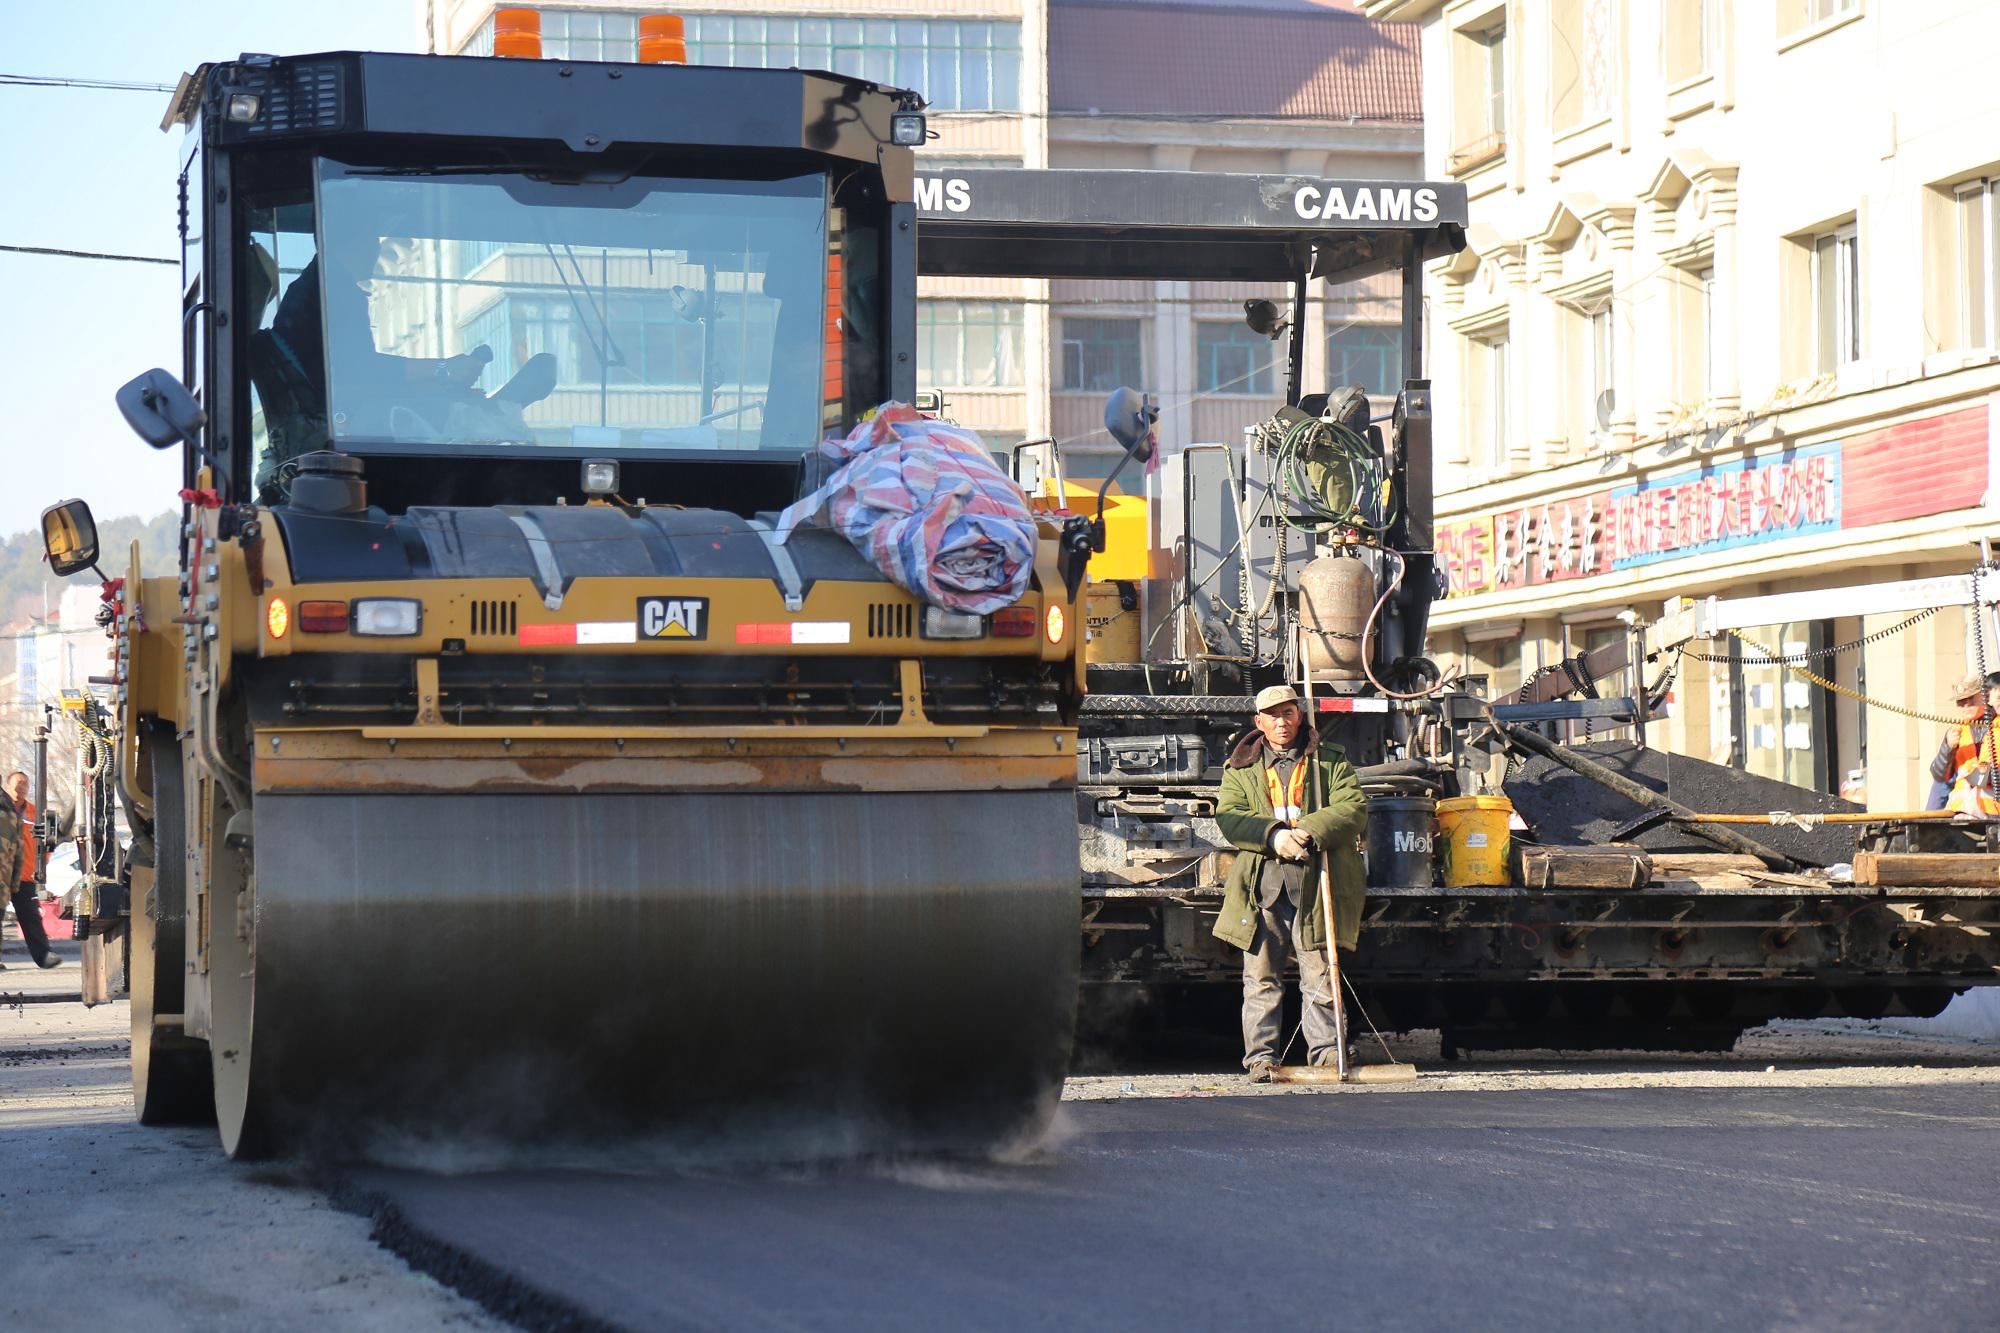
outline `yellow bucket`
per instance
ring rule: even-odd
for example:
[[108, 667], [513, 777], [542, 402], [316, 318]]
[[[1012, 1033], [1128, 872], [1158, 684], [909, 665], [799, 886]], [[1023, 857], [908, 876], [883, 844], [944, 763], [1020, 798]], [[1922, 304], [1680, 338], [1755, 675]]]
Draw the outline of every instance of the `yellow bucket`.
[[1444, 849], [1443, 883], [1447, 887], [1491, 886], [1511, 884], [1510, 858], [1511, 840], [1509, 828], [1513, 807], [1506, 797], [1483, 795], [1439, 800], [1436, 807], [1438, 828]]

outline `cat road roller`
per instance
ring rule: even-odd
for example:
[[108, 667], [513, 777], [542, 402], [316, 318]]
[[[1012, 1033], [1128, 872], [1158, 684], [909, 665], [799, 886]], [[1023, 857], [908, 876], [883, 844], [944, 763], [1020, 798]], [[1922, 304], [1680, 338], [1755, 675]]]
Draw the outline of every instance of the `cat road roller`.
[[[817, 441], [914, 392], [916, 281], [911, 147], [925, 136], [920, 99], [861, 80], [795, 71], [332, 52], [205, 65], [177, 91], [186, 338], [180, 376], [148, 371], [119, 392], [124, 416], [150, 445], [183, 450], [183, 541], [178, 570], [132, 569], [113, 582], [120, 788], [134, 832], [130, 919], [134, 1098], [148, 1124], [214, 1117], [228, 1153], [386, 1156], [431, 1143], [543, 1148], [568, 1139], [747, 1144], [769, 1154], [987, 1149], [1036, 1134], [1052, 1112], [1069, 1055], [1077, 985], [1076, 728], [1082, 688], [1078, 599], [1090, 538], [1069, 515], [1040, 521], [1026, 593], [984, 616], [926, 606], [826, 526], [775, 533], [773, 515], [826, 481]], [[89, 508], [68, 500], [43, 516], [58, 573], [97, 567]]]

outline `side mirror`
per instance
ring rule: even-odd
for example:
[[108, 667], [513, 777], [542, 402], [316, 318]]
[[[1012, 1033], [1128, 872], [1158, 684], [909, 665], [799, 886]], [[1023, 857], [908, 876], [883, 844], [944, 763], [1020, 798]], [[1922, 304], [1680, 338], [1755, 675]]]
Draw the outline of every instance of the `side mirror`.
[[87, 503], [80, 499], [71, 499], [46, 509], [41, 518], [45, 552], [52, 571], [59, 577], [66, 577], [86, 569], [94, 568], [98, 559], [98, 536], [92, 513]]
[[1255, 299], [1244, 302], [1245, 323], [1252, 331], [1266, 338], [1275, 339], [1289, 325], [1289, 320], [1280, 310], [1276, 303], [1268, 299]]
[[669, 288], [669, 294], [677, 315], [683, 321], [690, 324], [699, 324], [708, 317], [708, 304], [704, 293], [692, 291], [681, 285], [675, 285]]
[[1120, 387], [1108, 397], [1104, 413], [1105, 428], [1129, 456], [1143, 463], [1151, 460], [1153, 449], [1153, 426], [1158, 416], [1157, 403], [1151, 395], [1142, 395], [1127, 387]]
[[183, 442], [197, 443], [198, 434], [206, 419], [203, 411], [178, 379], [162, 369], [153, 369], [132, 380], [116, 392], [115, 402], [129, 426], [152, 447], [164, 449]]

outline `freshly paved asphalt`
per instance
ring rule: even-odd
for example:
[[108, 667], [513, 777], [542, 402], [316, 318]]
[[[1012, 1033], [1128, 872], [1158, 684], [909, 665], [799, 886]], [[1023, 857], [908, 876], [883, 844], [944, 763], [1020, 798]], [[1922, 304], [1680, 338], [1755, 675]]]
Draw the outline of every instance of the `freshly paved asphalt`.
[[1990, 1085], [1883, 1088], [1372, 1093], [1068, 1103], [1046, 1148], [1017, 1165], [908, 1162], [758, 1172], [433, 1174], [366, 1170], [349, 1183], [377, 1206], [382, 1232], [420, 1264], [529, 1326], [772, 1329], [1291, 1328], [2000, 1329], [2000, 1110]]

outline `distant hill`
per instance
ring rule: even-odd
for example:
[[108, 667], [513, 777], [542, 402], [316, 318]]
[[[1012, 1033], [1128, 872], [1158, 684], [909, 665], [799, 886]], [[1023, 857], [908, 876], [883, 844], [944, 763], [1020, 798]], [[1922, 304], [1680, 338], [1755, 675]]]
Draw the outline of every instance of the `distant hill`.
[[[65, 587], [88, 574], [65, 580], [52, 576], [45, 563], [39, 530], [14, 533], [0, 540], [0, 623], [18, 625], [54, 609]], [[149, 576], [173, 571], [177, 566], [178, 511], [167, 511], [150, 518], [130, 516], [99, 520], [100, 566], [109, 577], [122, 577], [128, 568], [130, 543], [140, 541], [142, 567]]]

